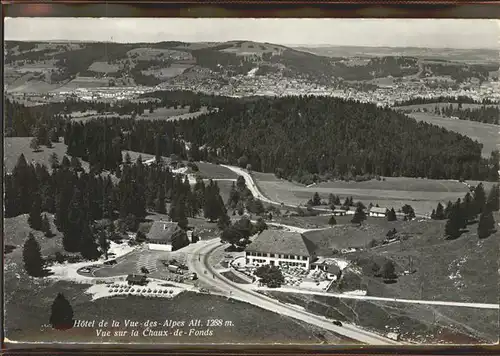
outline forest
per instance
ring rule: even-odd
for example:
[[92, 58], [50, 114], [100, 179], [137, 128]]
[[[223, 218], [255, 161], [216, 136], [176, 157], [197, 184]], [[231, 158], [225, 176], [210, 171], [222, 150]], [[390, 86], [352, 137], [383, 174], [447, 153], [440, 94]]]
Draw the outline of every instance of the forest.
[[500, 117], [500, 109], [495, 106], [484, 106], [477, 108], [462, 108], [460, 103], [457, 108], [450, 104], [448, 107], [436, 107], [434, 111], [436, 113], [448, 117], [457, 117], [462, 120], [467, 120], [479, 122], [483, 123], [494, 124], [498, 125]]
[[399, 106], [416, 105], [434, 103], [445, 103], [478, 104], [485, 104], [483, 105], [492, 104], [499, 104], [496, 102], [488, 99], [484, 99], [480, 101], [474, 99], [470, 97], [464, 96], [454, 96], [450, 97], [441, 96], [435, 97], [430, 98], [426, 97], [417, 97], [410, 99], [396, 102], [394, 106]]
[[120, 165], [121, 177], [118, 182], [114, 181], [110, 174], [96, 174], [85, 172], [77, 158], [64, 156], [62, 160], [54, 154], [50, 160], [50, 168], [40, 164], [28, 164], [22, 154], [13, 171], [5, 177], [5, 214], [7, 218], [23, 214], [29, 214], [28, 221], [32, 229], [43, 231], [49, 237], [53, 235], [47, 229], [42, 212], [54, 214], [56, 228], [63, 233], [63, 247], [68, 252], [80, 252], [84, 258], [95, 259], [99, 257], [95, 236], [99, 235], [97, 231], [104, 221], [117, 221], [118, 232], [137, 231], [140, 222], [144, 221], [150, 210], [166, 215], [168, 203], [170, 207], [169, 216], [183, 228], [187, 228], [187, 217], [194, 217], [201, 214], [211, 221], [219, 220], [228, 224], [229, 219], [216, 182], [210, 180], [207, 186], [200, 178], [192, 188], [187, 178], [183, 181], [180, 175], [174, 175], [167, 166], [158, 161], [150, 165], [144, 165], [140, 156], [134, 164], [128, 155]]
[[[86, 160], [99, 171], [104, 168], [114, 172], [120, 163], [122, 150], [129, 150], [161, 156], [177, 155], [181, 158], [233, 164], [244, 161], [257, 171], [270, 172], [291, 180], [303, 182], [332, 178], [347, 180], [380, 176], [426, 177], [436, 179], [467, 179], [496, 181], [498, 177], [498, 152], [494, 152], [489, 159], [481, 158], [481, 145], [467, 137], [424, 122], [420, 122], [387, 108], [379, 108], [374, 105], [326, 97], [247, 98], [243, 100], [195, 94], [157, 92], [149, 95], [158, 98], [161, 102], [140, 104], [124, 102], [111, 110], [135, 112], [158, 106], [180, 104], [185, 105], [217, 107], [219, 110], [190, 119], [171, 122], [160, 120], [153, 121], [113, 118], [91, 120], [85, 123], [70, 122], [61, 115], [68, 106], [63, 104], [32, 109], [9, 103], [8, 109], [12, 110], [7, 116], [11, 135], [31, 135], [33, 131], [47, 135], [46, 141], [58, 134], [63, 136], [69, 154]], [[29, 115], [18, 114], [17, 110], [26, 111]], [[67, 102], [75, 107], [81, 104]], [[86, 103], [81, 105], [98, 105]]]

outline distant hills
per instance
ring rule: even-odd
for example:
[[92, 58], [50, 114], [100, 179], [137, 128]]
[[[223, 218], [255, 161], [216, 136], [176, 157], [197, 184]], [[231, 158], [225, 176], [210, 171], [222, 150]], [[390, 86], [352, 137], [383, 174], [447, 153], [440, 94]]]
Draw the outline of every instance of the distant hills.
[[191, 78], [224, 82], [235, 76], [266, 76], [296, 78], [304, 79], [315, 83], [327, 85], [341, 81], [367, 81], [378, 78], [397, 77], [446, 76], [457, 82], [465, 81], [475, 77], [480, 81], [488, 80], [491, 73], [498, 70], [498, 64], [491, 60], [495, 51], [483, 50], [472, 52], [465, 50], [406, 49], [361, 47], [337, 47], [293, 48], [281, 45], [248, 41], [232, 41], [220, 43], [190, 43], [175, 41], [146, 43], [62, 42], [33, 42], [5, 41], [5, 81], [9, 90], [26, 90], [37, 87], [45, 90], [67, 84], [71, 87], [100, 86], [125, 86], [138, 85], [151, 86]]

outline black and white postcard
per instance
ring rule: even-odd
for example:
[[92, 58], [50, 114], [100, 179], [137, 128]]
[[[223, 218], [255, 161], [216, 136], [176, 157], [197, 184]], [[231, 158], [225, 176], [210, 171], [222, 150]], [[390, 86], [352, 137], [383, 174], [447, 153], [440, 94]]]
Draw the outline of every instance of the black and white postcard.
[[499, 22], [490, 20], [417, 19], [44, 18], [5, 18], [4, 69], [4, 326], [6, 343], [189, 345], [193, 344], [372, 345], [490, 344], [499, 342], [499, 113]]

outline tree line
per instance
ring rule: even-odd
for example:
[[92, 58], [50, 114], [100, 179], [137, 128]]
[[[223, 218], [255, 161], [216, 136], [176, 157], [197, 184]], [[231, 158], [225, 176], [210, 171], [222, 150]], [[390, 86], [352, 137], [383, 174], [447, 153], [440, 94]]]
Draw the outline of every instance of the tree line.
[[437, 97], [416, 97], [409, 99], [396, 102], [394, 106], [400, 106], [415, 105], [437, 103], [445, 103], [478, 104], [496, 104], [498, 103], [490, 99], [485, 98], [481, 100], [478, 100], [468, 96], [439, 96]]
[[462, 120], [466, 120], [498, 125], [500, 121], [500, 109], [495, 106], [484, 106], [477, 108], [462, 108], [460, 103], [458, 107], [454, 107], [451, 103], [449, 106], [439, 108], [437, 105], [434, 111], [437, 114], [449, 117], [455, 116]]
[[463, 199], [458, 199], [453, 204], [450, 200], [445, 207], [439, 202], [436, 208], [432, 210], [431, 218], [437, 220], [447, 220], [445, 227], [445, 235], [447, 238], [454, 239], [459, 237], [467, 226], [472, 224], [478, 222], [478, 234], [479, 238], [485, 238], [495, 231], [496, 226], [493, 215], [493, 211], [499, 211], [500, 205], [500, 190], [498, 184], [493, 185], [488, 195], [486, 195], [482, 182], [470, 191], [473, 193], [467, 192]]
[[[287, 179], [303, 181], [310, 177], [351, 178], [361, 175], [424, 177], [438, 179], [461, 179], [494, 180], [499, 178], [494, 160], [481, 159], [481, 145], [467, 137], [427, 123], [417, 121], [388, 109], [377, 108], [375, 105], [324, 97], [286, 97], [276, 99], [266, 98], [229, 106], [219, 111], [200, 116], [194, 120], [186, 120], [176, 123], [176, 131], [186, 140], [198, 146], [217, 148], [217, 158], [235, 164], [240, 157], [245, 156], [255, 171], [279, 173]], [[164, 124], [150, 123], [150, 125], [164, 126]]]
[[[229, 220], [216, 182], [210, 181], [207, 186], [200, 178], [192, 188], [187, 178], [183, 180], [180, 175], [174, 175], [166, 166], [159, 162], [147, 166], [143, 164], [141, 156], [132, 164], [130, 157], [126, 155], [122, 168], [121, 179], [116, 183], [109, 174], [94, 174], [85, 172], [75, 157], [70, 160], [66, 155], [60, 163], [55, 153], [51, 158], [51, 171], [43, 164], [27, 164], [24, 155], [20, 156], [11, 174], [5, 175], [5, 217], [11, 217], [23, 214], [29, 214], [28, 221], [32, 229], [44, 231], [46, 236], [51, 235], [50, 224], [47, 230], [47, 217], [43, 212], [53, 214], [55, 226], [61, 232], [64, 250], [71, 253], [79, 253], [86, 259], [96, 259], [107, 250], [108, 241], [127, 231], [137, 231], [140, 223], [146, 217], [148, 210], [166, 214], [166, 206], [170, 202], [170, 213], [172, 220], [178, 222], [181, 227], [187, 228], [187, 217], [194, 217], [200, 214], [213, 221], [221, 218]], [[40, 274], [43, 267], [36, 263], [41, 259], [31, 258], [37, 266]], [[38, 253], [32, 249], [27, 253], [31, 256]]]

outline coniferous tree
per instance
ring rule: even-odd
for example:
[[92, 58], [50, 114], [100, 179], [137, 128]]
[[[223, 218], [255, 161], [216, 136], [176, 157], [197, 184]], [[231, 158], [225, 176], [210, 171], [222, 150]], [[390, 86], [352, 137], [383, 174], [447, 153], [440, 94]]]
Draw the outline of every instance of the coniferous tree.
[[316, 191], [313, 196], [312, 202], [313, 204], [311, 205], [317, 206], [321, 205], [321, 199], [318, 193]]
[[336, 219], [335, 219], [334, 215], [330, 215], [332, 216], [329, 218], [328, 224], [333, 226], [334, 225], [338, 224], [337, 223]]
[[356, 209], [355, 213], [351, 221], [352, 223], [356, 223], [361, 224], [362, 222], [362, 221], [366, 220], [366, 214], [361, 206], [358, 206]]
[[462, 212], [466, 224], [475, 220], [476, 216], [475, 212], [474, 211], [474, 207], [471, 194], [468, 192], [465, 196], [461, 206], [462, 210]]
[[410, 205], [406, 204], [402, 207], [402, 211], [407, 219], [411, 219], [415, 218], [415, 214], [414, 210]]
[[85, 213], [83, 210], [82, 200], [82, 196], [80, 191], [77, 187], [73, 194], [73, 196], [69, 205], [68, 215], [68, 219], [67, 224], [63, 232], [63, 246], [66, 251], [71, 252], [79, 252], [81, 247], [82, 233], [85, 223]]
[[72, 307], [68, 301], [61, 292], [57, 296], [54, 300], [51, 309], [51, 314], [49, 319], [49, 323], [54, 329], [61, 330], [66, 330], [72, 328], [74, 324], [73, 316], [74, 316]]
[[56, 152], [53, 152], [50, 157], [49, 160], [50, 165], [53, 170], [59, 168], [59, 160], [58, 156]]
[[434, 208], [431, 213], [431, 214], [430, 218], [435, 220], [436, 218], [436, 212]]
[[217, 223], [217, 226], [221, 231], [227, 228], [231, 225], [231, 221], [228, 215], [226, 214], [221, 214], [223, 215], [219, 216]]
[[486, 202], [486, 196], [483, 185], [484, 184], [480, 183], [475, 187], [474, 192], [473, 202], [474, 206], [474, 214], [476, 215], [481, 214], [483, 210]]
[[493, 211], [499, 211], [500, 205], [500, 188], [499, 184], [494, 184], [496, 185], [493, 185], [488, 195], [487, 202], [486, 201], [487, 208], [488, 210]]
[[484, 210], [481, 214], [479, 220], [477, 233], [479, 238], [485, 238], [491, 235], [491, 234], [495, 229], [495, 223], [492, 212], [489, 210]]
[[89, 260], [97, 260], [100, 256], [100, 252], [99, 252], [97, 243], [96, 243], [94, 235], [91, 228], [88, 223], [84, 223], [81, 239], [80, 250], [82, 257]]
[[462, 228], [464, 220], [461, 213], [460, 204], [460, 198], [452, 207], [447, 221], [445, 227], [445, 236], [452, 239], [456, 238], [460, 236], [460, 229]]
[[28, 218], [28, 222], [30, 227], [35, 230], [41, 230], [42, 227], [41, 202], [40, 196], [37, 194], [35, 194], [33, 201], [32, 207]]
[[40, 150], [40, 146], [38, 137], [33, 137], [30, 143], [30, 147], [34, 152], [38, 152]]
[[451, 201], [448, 201], [447, 205], [444, 211], [445, 219], [449, 219], [449, 217], [453, 207], [453, 205]]
[[44, 262], [41, 253], [40, 247], [33, 234], [30, 232], [26, 241], [23, 247], [23, 260], [25, 268], [27, 274], [31, 276], [38, 277], [43, 276], [44, 272]]
[[156, 205], [155, 209], [157, 213], [164, 214], [166, 213], [165, 198], [165, 192], [164, 188], [160, 186], [158, 190], [158, 196], [156, 200]]
[[396, 221], [397, 219], [396, 213], [394, 209], [395, 208], [390, 208], [392, 209], [388, 210], [386, 216], [388, 221]]
[[98, 243], [102, 253], [104, 253], [105, 259], [108, 259], [108, 253], [110, 246], [109, 240], [108, 239], [107, 232], [105, 229], [101, 229], [103, 230], [99, 231]]
[[437, 220], [441, 220], [445, 219], [445, 213], [443, 205], [440, 203], [439, 202], [435, 211], [435, 219]]
[[42, 224], [41, 229], [44, 233], [46, 237], [52, 237], [53, 235], [51, 228], [50, 223], [46, 214], [45, 213], [42, 220]]

